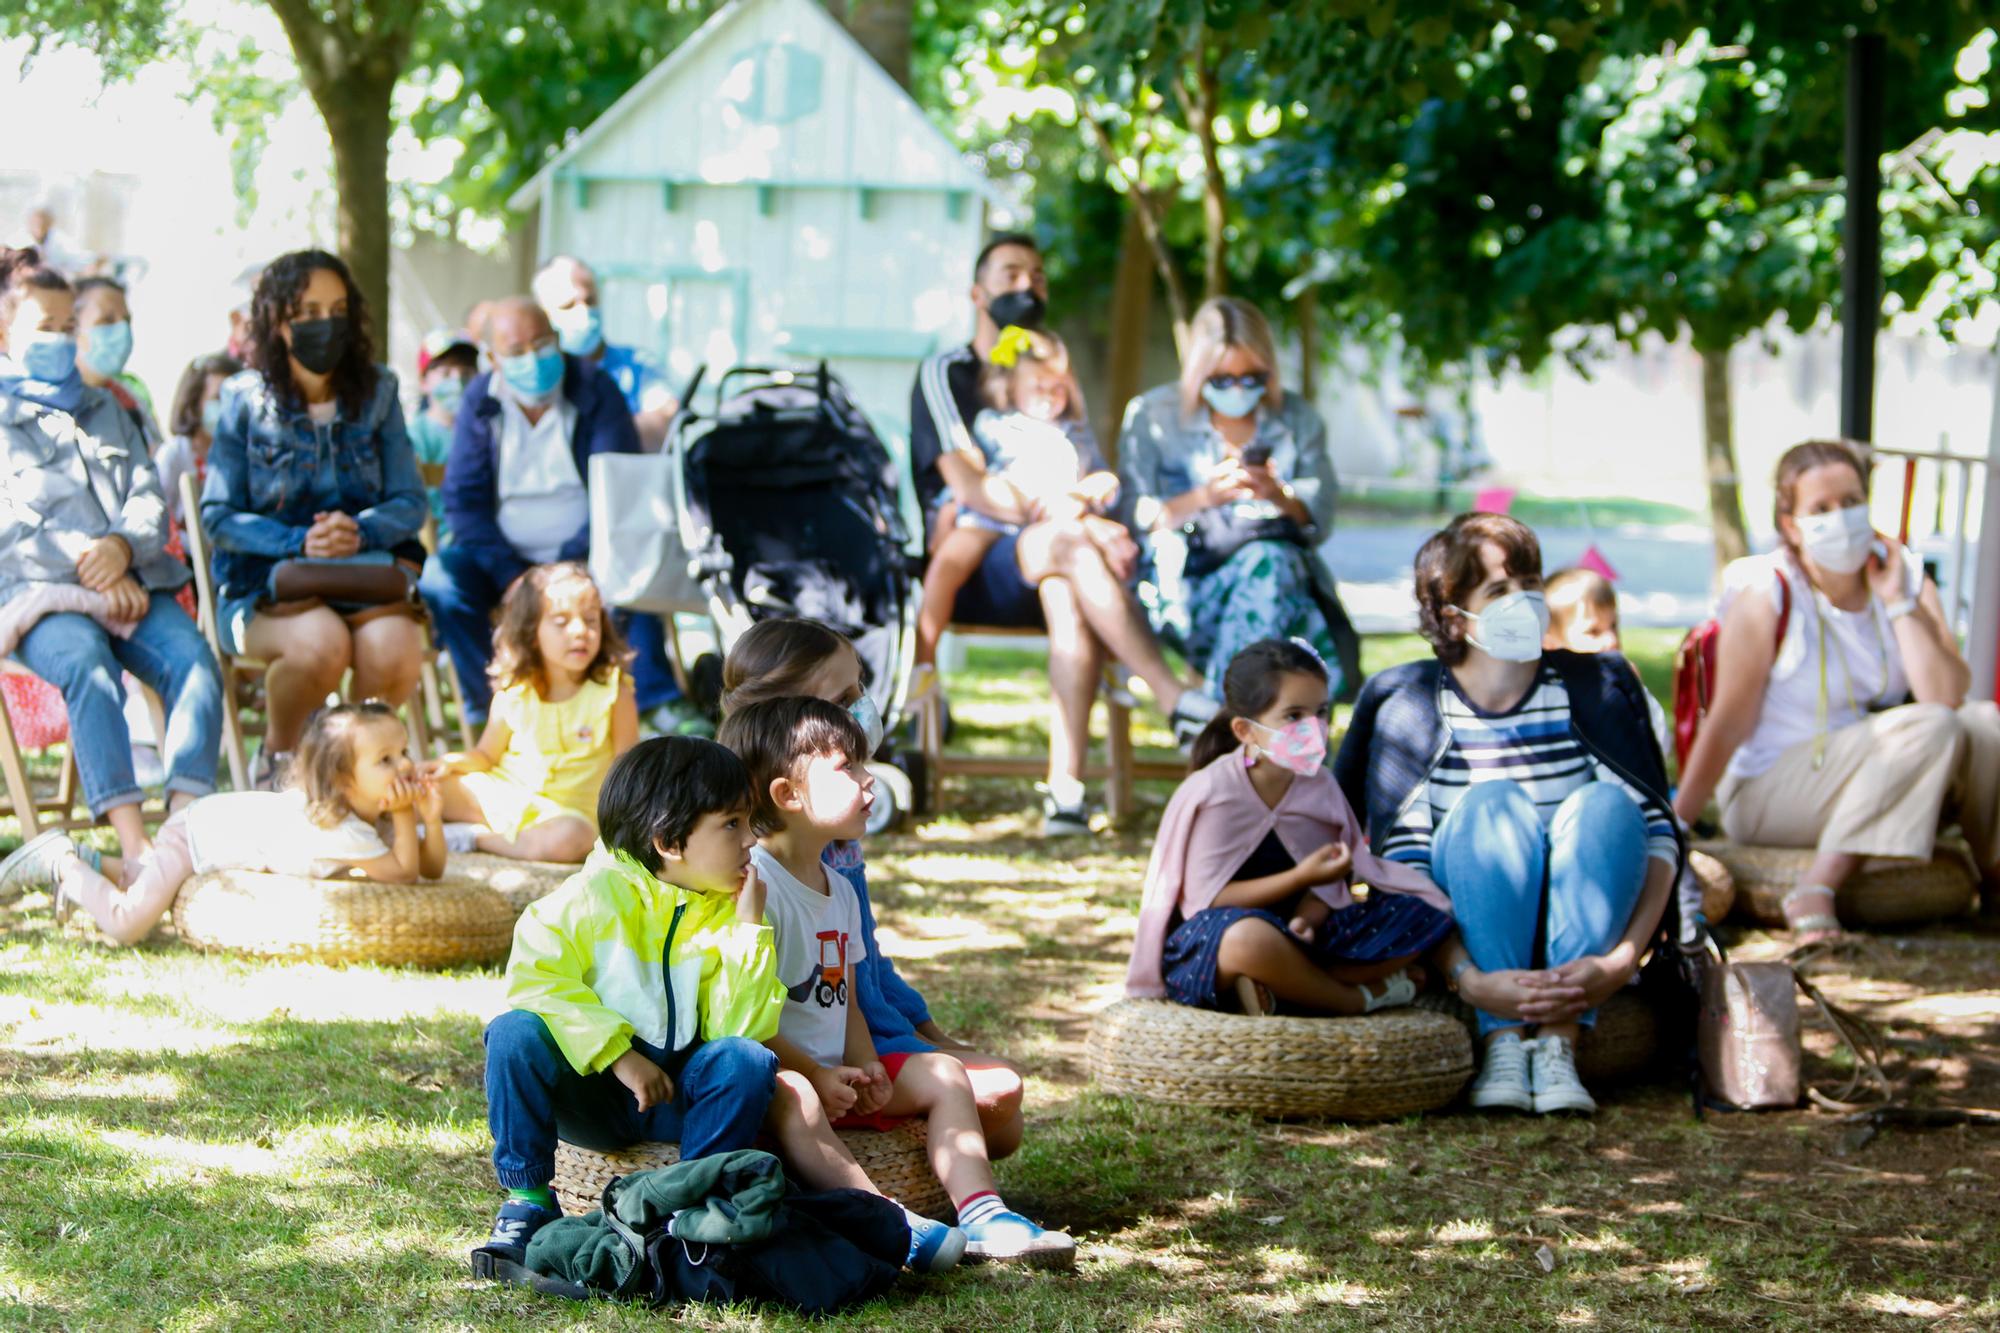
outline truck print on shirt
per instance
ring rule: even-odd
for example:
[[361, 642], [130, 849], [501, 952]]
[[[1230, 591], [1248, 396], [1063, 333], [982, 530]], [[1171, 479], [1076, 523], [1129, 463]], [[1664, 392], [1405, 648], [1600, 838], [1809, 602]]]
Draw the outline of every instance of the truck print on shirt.
[[796, 985], [787, 988], [788, 997], [795, 1003], [805, 1004], [809, 996], [823, 1009], [846, 1005], [848, 998], [847, 963], [848, 933], [836, 930], [817, 931], [818, 960], [812, 971]]

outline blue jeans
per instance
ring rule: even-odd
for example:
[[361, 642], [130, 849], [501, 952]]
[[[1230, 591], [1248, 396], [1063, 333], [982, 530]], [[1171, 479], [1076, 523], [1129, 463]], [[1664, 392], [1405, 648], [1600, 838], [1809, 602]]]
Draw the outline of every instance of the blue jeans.
[[[492, 690], [486, 671], [492, 657], [493, 616], [506, 591], [475, 555], [457, 547], [445, 547], [428, 560], [418, 585], [438, 635], [455, 666], [464, 697], [460, 702], [470, 724], [483, 724], [490, 707]], [[680, 695], [666, 659], [664, 625], [657, 616], [614, 612], [634, 651], [631, 673], [638, 707], [643, 713]]]
[[167, 593], [154, 592], [147, 613], [128, 639], [111, 635], [87, 615], [64, 613], [43, 617], [22, 637], [15, 654], [22, 664], [61, 692], [69, 715], [71, 740], [88, 806], [95, 817], [143, 798], [133, 770], [130, 734], [125, 721], [122, 673], [128, 671], [160, 695], [166, 714], [166, 733], [161, 743], [169, 791], [200, 796], [214, 791], [222, 723], [221, 680], [213, 654], [198, 629]]
[[631, 1092], [608, 1070], [579, 1076], [559, 1049], [540, 1015], [513, 1009], [495, 1019], [486, 1029], [486, 1085], [495, 1169], [501, 1187], [543, 1188], [552, 1180], [557, 1137], [589, 1149], [614, 1150], [649, 1141], [678, 1142], [684, 1159], [752, 1147], [774, 1094], [777, 1058], [768, 1048], [744, 1038], [727, 1037], [701, 1043], [677, 1057], [635, 1040], [633, 1047], [667, 1072], [674, 1084], [672, 1101], [640, 1113]]
[[[1560, 804], [1546, 830], [1531, 799], [1519, 784], [1501, 779], [1471, 787], [1437, 828], [1432, 845], [1432, 876], [1451, 898], [1458, 931], [1476, 967], [1483, 972], [1535, 968], [1537, 924], [1544, 901], [1548, 910], [1544, 966], [1554, 967], [1611, 949], [1623, 933], [1643, 891], [1648, 865], [1647, 830], [1641, 808], [1619, 787], [1596, 781], [1574, 791]], [[1480, 1034], [1521, 1025], [1519, 1020], [1478, 1012]], [[1594, 1024], [1595, 1009], [1580, 1016], [1582, 1026]]]

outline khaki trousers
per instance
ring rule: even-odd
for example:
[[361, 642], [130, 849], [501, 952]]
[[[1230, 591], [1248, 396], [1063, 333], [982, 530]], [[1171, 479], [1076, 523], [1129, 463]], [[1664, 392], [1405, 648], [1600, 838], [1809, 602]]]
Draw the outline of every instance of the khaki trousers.
[[1736, 842], [1878, 857], [1930, 859], [1939, 827], [1956, 816], [1982, 873], [2000, 865], [2000, 706], [1984, 700], [1955, 709], [1939, 704], [1911, 704], [1889, 709], [1829, 734], [1823, 764], [1815, 769], [1811, 740], [1792, 747], [1767, 772], [1750, 779], [1725, 778], [1717, 793], [1725, 833]]

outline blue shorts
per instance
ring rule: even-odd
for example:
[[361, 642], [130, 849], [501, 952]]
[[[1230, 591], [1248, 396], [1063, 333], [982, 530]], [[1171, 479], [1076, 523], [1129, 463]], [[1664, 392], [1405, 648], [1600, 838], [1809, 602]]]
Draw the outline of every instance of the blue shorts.
[[[1366, 899], [1331, 913], [1314, 945], [1296, 942], [1317, 964], [1362, 964], [1422, 955], [1443, 941], [1453, 929], [1452, 916], [1411, 895], [1373, 892]], [[1244, 917], [1259, 918], [1288, 935], [1288, 919], [1264, 908], [1211, 907], [1178, 924], [1170, 933], [1162, 956], [1163, 979], [1169, 998], [1180, 1004], [1211, 1009], [1221, 1007], [1223, 998], [1217, 990], [1217, 963], [1222, 934]]]
[[1018, 534], [1008, 534], [998, 539], [956, 597], [951, 618], [956, 623], [1014, 628], [1041, 629], [1045, 624], [1037, 589], [1021, 575], [1016, 554]]

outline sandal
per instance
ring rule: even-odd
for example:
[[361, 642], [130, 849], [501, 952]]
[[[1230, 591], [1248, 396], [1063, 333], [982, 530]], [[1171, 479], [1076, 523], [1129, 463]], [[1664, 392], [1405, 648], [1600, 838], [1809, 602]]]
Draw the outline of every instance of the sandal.
[[1367, 1014], [1378, 1010], [1406, 1006], [1413, 1002], [1419, 986], [1406, 970], [1382, 980], [1380, 993], [1372, 993], [1367, 985], [1356, 986], [1364, 1001], [1362, 1013]]
[[1246, 975], [1239, 975], [1234, 984], [1241, 1012], [1246, 1016], [1257, 1017], [1274, 1016], [1277, 1011], [1276, 997], [1268, 987]]
[[1831, 900], [1835, 897], [1834, 890], [1823, 885], [1800, 885], [1788, 892], [1781, 901], [1781, 910], [1785, 916], [1788, 929], [1793, 932], [1800, 947], [1837, 942], [1844, 937], [1845, 931], [1837, 916], [1832, 911], [1806, 912], [1795, 915], [1793, 911], [1794, 902], [1807, 895], [1824, 894], [1832, 905]]

